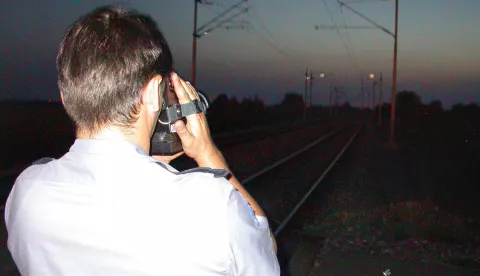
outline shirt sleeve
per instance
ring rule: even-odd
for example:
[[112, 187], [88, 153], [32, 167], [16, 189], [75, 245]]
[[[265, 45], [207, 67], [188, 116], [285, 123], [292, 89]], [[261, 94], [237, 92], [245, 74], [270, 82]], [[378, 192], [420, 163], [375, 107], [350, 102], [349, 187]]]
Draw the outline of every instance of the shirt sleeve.
[[247, 202], [235, 189], [230, 195], [228, 203], [227, 212], [230, 252], [230, 270], [233, 275], [243, 275], [247, 276], [254, 275], [280, 275], [280, 270], [278, 260], [275, 253], [268, 222], [266, 217], [256, 216]]

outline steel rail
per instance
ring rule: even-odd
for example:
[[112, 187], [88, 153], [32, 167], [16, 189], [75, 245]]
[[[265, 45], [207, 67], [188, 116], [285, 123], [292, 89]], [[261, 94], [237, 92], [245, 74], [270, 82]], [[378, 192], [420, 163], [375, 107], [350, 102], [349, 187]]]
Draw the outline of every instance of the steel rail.
[[242, 185], [244, 185], [256, 178], [273, 169], [279, 166], [300, 154], [311, 148], [321, 142], [325, 140], [339, 131], [340, 130], [335, 130], [337, 131], [332, 131], [321, 137], [303, 148], [289, 155], [270, 165], [241, 181]]
[[349, 147], [358, 135], [362, 128], [362, 125], [352, 136], [337, 155], [327, 168], [311, 187], [307, 193], [303, 197], [300, 201], [286, 217], [274, 231], [274, 235], [276, 238], [279, 234], [293, 217], [299, 209], [315, 189], [323, 180], [330, 171]]

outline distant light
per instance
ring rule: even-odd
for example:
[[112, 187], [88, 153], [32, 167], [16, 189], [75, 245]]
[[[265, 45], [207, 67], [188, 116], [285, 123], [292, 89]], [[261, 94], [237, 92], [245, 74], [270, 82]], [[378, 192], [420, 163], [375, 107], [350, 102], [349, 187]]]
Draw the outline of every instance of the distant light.
[[206, 35], [209, 33], [207, 32], [202, 33], [205, 35]]
[[373, 74], [369, 74], [369, 78], [372, 79], [376, 78], [375, 77], [375, 75]]
[[323, 74], [322, 72], [320, 75], [320, 78], [324, 78], [325, 76], [324, 72]]

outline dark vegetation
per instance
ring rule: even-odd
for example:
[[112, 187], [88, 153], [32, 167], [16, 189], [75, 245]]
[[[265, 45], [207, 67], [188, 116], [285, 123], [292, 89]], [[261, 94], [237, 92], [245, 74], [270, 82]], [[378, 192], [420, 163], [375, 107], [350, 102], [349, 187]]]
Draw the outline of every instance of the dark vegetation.
[[[22, 165], [44, 156], [52, 156], [57, 157], [67, 150], [74, 139], [74, 126], [64, 111], [60, 103], [50, 103], [38, 102], [0, 102], [0, 111], [0, 168], [4, 169]], [[421, 98], [414, 91], [403, 91], [397, 94], [398, 112], [398, 124], [399, 128], [398, 137], [406, 141], [422, 139], [432, 145], [450, 145], [444, 150], [453, 155], [472, 147], [478, 150], [480, 131], [480, 107], [475, 104], [456, 104], [449, 110], [444, 109], [441, 102], [437, 100], [427, 104], [422, 103]], [[257, 97], [244, 99], [230, 98], [223, 94], [215, 98], [210, 104], [207, 116], [213, 134], [231, 132], [241, 129], [249, 129], [262, 126], [296, 122], [303, 120], [303, 102], [302, 95], [291, 92], [286, 94], [282, 102], [278, 105], [268, 106]], [[326, 119], [333, 115], [358, 112], [358, 108], [353, 108], [347, 102], [337, 108], [325, 106], [313, 106], [309, 114], [309, 118]], [[384, 118], [387, 123], [390, 111], [389, 104], [384, 104], [383, 109]], [[452, 149], [459, 149], [455, 153]]]
[[420, 165], [422, 174], [426, 175], [425, 181], [433, 182], [427, 186], [434, 187], [427, 193], [439, 204], [451, 212], [480, 219], [480, 204], [476, 196], [480, 181], [480, 107], [476, 104], [455, 104], [449, 111], [443, 108], [441, 102], [437, 100], [427, 104], [422, 104], [419, 96], [410, 90], [398, 94], [398, 138], [399, 144], [410, 152], [411, 163], [420, 163], [417, 159], [422, 161]]

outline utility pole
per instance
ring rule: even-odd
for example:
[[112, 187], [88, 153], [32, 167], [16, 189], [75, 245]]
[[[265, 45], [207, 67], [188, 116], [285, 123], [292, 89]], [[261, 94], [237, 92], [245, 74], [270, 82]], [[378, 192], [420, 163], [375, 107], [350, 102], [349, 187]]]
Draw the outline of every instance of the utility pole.
[[309, 117], [311, 120], [312, 116], [312, 95], [313, 79], [313, 74], [311, 70], [310, 72], [310, 85], [309, 102]]
[[382, 103], [383, 91], [383, 73], [380, 73], [380, 86], [379, 97], [379, 101], [378, 106], [379, 104], [378, 119], [378, 126], [381, 127], [382, 123], [382, 109], [383, 101]]
[[307, 66], [305, 73], [305, 82], [304, 99], [304, 120], [306, 120], [307, 116], [307, 101], [308, 85], [308, 68]]
[[361, 91], [362, 103], [362, 111], [366, 110], [365, 109], [365, 96], [364, 85], [363, 74], [361, 77], [361, 83], [360, 87]]
[[372, 94], [372, 113], [374, 117], [375, 109], [375, 94], [376, 82], [374, 79], [373, 83]]
[[338, 87], [336, 87], [334, 88], [335, 102], [335, 117], [338, 117], [338, 112], [339, 114], [338, 107], [338, 100], [339, 94]]
[[192, 35], [193, 35], [192, 56], [192, 60], [191, 79], [191, 83], [194, 88], [196, 84], [196, 66], [197, 38], [199, 37], [197, 31], [197, 23], [198, 9], [198, 5], [199, 1], [201, 4], [201, 0], [194, 0], [194, 24], [193, 31]]
[[390, 123], [391, 127], [390, 132], [390, 144], [393, 148], [394, 147], [396, 146], [395, 142], [395, 138], [396, 108], [396, 101], [397, 79], [397, 57], [398, 35], [398, 0], [395, 0], [395, 21], [394, 44], [394, 61], [392, 77], [392, 92], [391, 115], [391, 119]]
[[329, 85], [329, 114], [331, 118], [332, 116], [332, 87], [330, 83]]

